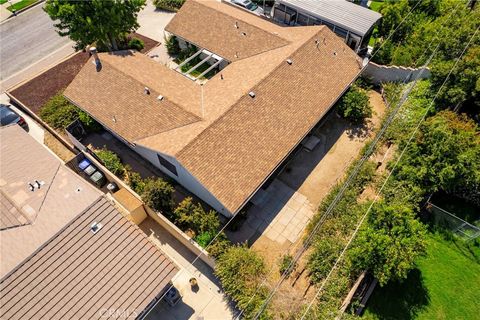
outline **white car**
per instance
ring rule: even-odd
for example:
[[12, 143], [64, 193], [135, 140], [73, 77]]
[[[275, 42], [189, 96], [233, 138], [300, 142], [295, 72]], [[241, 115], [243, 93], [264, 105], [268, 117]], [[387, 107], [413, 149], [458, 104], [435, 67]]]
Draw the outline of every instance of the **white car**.
[[249, 0], [231, 0], [232, 3], [237, 5], [240, 6], [245, 9], [253, 12], [260, 15], [264, 15], [264, 12], [262, 8], [261, 8], [256, 4]]

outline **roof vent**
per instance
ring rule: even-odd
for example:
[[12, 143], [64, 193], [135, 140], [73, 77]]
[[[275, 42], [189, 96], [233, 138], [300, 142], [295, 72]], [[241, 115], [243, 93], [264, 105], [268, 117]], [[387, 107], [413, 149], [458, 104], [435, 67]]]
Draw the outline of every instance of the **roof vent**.
[[115, 124], [117, 121], [115, 116], [113, 116], [112, 119], [112, 120]]
[[150, 94], [150, 89], [147, 87], [144, 88], [144, 93], [148, 95]]
[[235, 22], [235, 25], [234, 25], [236, 29], [240, 29], [239, 28], [238, 22]]
[[286, 62], [290, 65], [292, 65], [293, 61], [291, 59], [287, 59]]
[[91, 225], [90, 230], [93, 234], [95, 234], [104, 226], [101, 223], [95, 222]]
[[248, 34], [246, 32], [242, 32], [242, 35], [245, 36]]
[[336, 56], [337, 54], [336, 50], [335, 52], [334, 50], [333, 55]]
[[255, 98], [255, 94], [252, 90], [250, 93], [249, 91], [249, 95], [251, 98]]
[[157, 100], [161, 101], [165, 98], [161, 95], [159, 95], [157, 98]]

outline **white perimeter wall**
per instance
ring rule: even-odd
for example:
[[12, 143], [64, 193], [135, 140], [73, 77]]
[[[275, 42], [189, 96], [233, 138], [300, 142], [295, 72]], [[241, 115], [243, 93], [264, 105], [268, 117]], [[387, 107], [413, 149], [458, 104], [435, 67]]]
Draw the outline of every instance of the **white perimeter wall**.
[[[133, 149], [144, 158], [153, 164], [153, 165], [161, 170], [191, 192], [207, 203], [220, 213], [227, 217], [231, 217], [232, 215], [222, 204], [218, 199], [211, 194], [202, 184], [173, 157], [153, 150], [137, 144]], [[178, 176], [176, 176], [160, 164], [157, 154], [158, 154], [167, 160], [176, 167]]]

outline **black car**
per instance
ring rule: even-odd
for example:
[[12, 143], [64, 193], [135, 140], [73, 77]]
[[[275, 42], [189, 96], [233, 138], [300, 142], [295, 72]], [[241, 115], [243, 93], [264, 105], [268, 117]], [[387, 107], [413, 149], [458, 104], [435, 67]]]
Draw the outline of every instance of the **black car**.
[[16, 123], [26, 130], [28, 130], [28, 125], [25, 120], [24, 118], [19, 115], [9, 107], [9, 105], [0, 104], [0, 126], [4, 126]]

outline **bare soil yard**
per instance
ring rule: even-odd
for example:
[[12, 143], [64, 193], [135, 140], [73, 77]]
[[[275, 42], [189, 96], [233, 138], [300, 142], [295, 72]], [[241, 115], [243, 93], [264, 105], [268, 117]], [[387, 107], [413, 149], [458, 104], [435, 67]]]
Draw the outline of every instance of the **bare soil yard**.
[[[345, 170], [364, 146], [367, 140], [371, 138], [380, 125], [386, 107], [380, 94], [373, 90], [368, 93], [374, 114], [364, 125], [353, 126], [333, 113], [329, 114], [323, 125], [316, 130], [314, 134], [322, 141], [316, 148], [310, 152], [302, 150], [286, 165], [287, 170], [282, 171], [277, 178], [290, 187], [305, 196], [316, 209], [323, 199], [334, 185], [345, 176]], [[294, 302], [297, 306], [307, 300], [313, 293], [304, 265], [309, 252], [302, 256], [296, 270], [281, 286], [272, 303], [274, 309], [278, 310], [278, 314], [287, 314], [294, 311], [290, 308]], [[295, 243], [286, 242], [282, 245], [269, 239], [264, 235], [260, 235], [257, 240], [253, 243], [252, 248], [260, 253], [264, 258], [267, 265], [267, 269], [272, 270], [269, 275], [269, 284], [273, 289], [280, 277], [279, 262], [282, 256], [287, 253], [295, 254], [296, 250], [301, 244], [304, 237], [300, 237]]]

